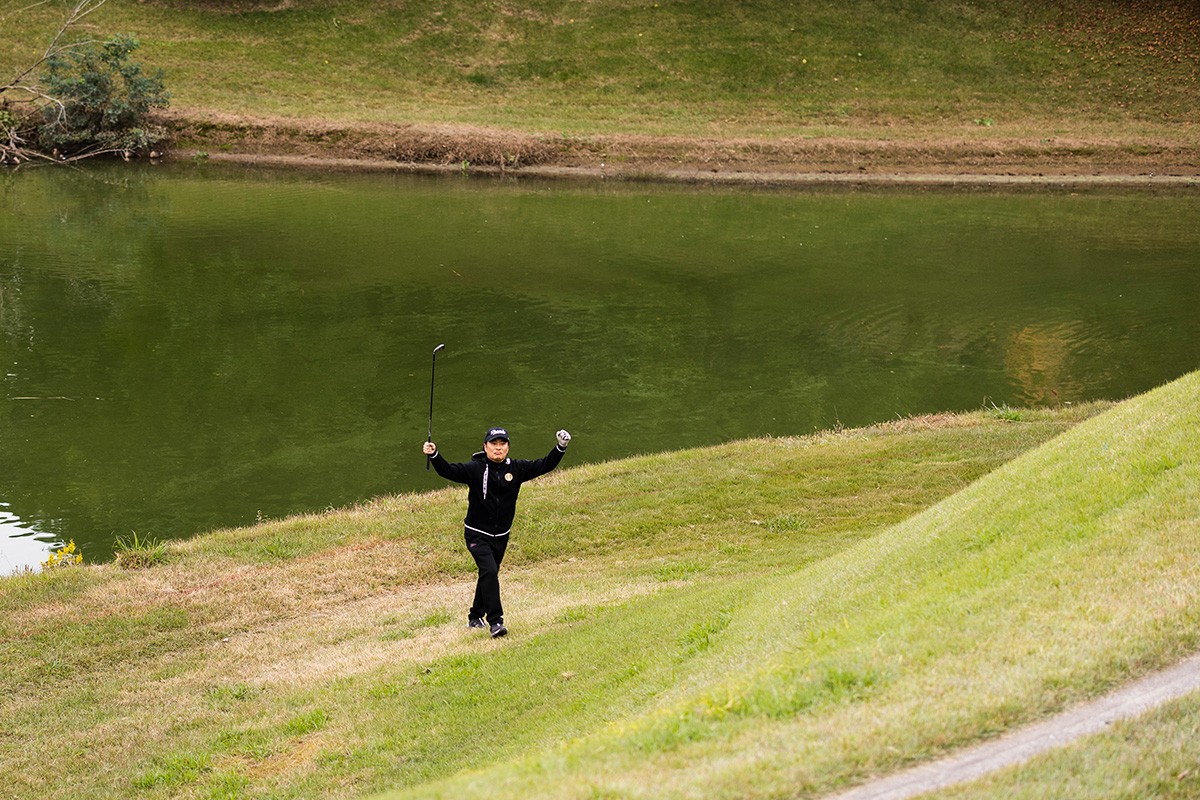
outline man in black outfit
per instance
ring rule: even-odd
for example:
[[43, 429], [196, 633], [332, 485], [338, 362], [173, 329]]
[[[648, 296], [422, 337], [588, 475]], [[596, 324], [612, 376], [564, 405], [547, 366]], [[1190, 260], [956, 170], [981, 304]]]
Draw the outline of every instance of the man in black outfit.
[[425, 442], [423, 449], [437, 473], [448, 480], [468, 485], [468, 506], [464, 534], [467, 547], [478, 567], [478, 578], [473, 602], [468, 614], [468, 623], [471, 628], [484, 628], [486, 619], [492, 637], [504, 636], [507, 632], [503, 619], [498, 573], [507, 546], [521, 484], [549, 472], [559, 464], [572, 437], [566, 430], [557, 431], [557, 444], [545, 457], [535, 460], [514, 460], [508, 456], [510, 444], [507, 429], [495, 427], [485, 433], [484, 450], [473, 454], [471, 461], [463, 463], [450, 463], [443, 458], [433, 442]]

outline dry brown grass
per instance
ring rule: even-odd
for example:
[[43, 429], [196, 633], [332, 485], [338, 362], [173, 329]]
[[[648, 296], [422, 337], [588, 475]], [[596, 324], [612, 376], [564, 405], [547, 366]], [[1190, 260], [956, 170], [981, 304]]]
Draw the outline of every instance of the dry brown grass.
[[737, 138], [628, 135], [565, 136], [456, 125], [361, 123], [351, 124], [316, 120], [256, 118], [225, 114], [178, 111], [161, 116], [176, 142], [177, 157], [199, 149], [212, 155], [301, 156], [312, 163], [337, 161], [343, 165], [378, 166], [414, 164], [521, 171], [532, 167], [557, 168], [568, 174], [655, 177], [686, 170], [700, 175], [744, 174], [748, 176], [810, 174], [895, 175], [1110, 176], [1154, 175], [1200, 177], [1200, 139], [1194, 131], [1173, 136], [1154, 131], [1128, 140], [1043, 137], [1029, 134], [1007, 138], [990, 137], [976, 129], [965, 129], [955, 137], [942, 132], [881, 128], [863, 138], [830, 135], [804, 138]]

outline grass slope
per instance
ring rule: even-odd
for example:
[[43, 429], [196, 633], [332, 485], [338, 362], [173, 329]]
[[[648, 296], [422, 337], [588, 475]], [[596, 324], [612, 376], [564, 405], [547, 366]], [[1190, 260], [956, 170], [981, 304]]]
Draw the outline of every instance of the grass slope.
[[477, 764], [480, 717], [505, 733], [487, 749], [492, 760], [506, 760], [638, 715], [685, 675], [711, 635], [707, 629], [777, 568], [819, 561], [952, 494], [990, 470], [1097, 411], [1090, 407], [1059, 413], [1026, 411], [1018, 424], [1001, 414], [935, 418], [818, 437], [741, 442], [717, 448], [568, 469], [542, 479], [524, 494], [521, 524], [505, 568], [512, 635], [498, 646], [466, 631], [461, 615], [473, 578], [459, 538], [462, 498], [456, 489], [384, 499], [365, 508], [211, 534], [171, 547], [171, 562], [133, 573], [104, 565], [8, 579], [0, 583], [0, 767], [20, 797], [67, 797], [86, 785], [91, 796], [210, 796], [227, 788], [252, 796], [354, 795], [446, 777]]
[[[617, 0], [579, 4], [553, 0], [412, 3], [347, 0], [200, 2], [111, 0], [86, 22], [89, 35], [132, 32], [144, 43], [137, 55], [148, 64], [165, 68], [176, 107], [191, 113], [206, 111], [350, 122], [452, 123], [577, 136], [618, 133], [731, 137], [840, 135], [887, 139], [929, 135], [1118, 138], [1163, 136], [1195, 142], [1197, 82], [1200, 71], [1200, 22], [1190, 1], [1116, 4], [1091, 0], [964, 2], [946, 0], [900, 3], [765, 0], [708, 2]], [[4, 6], [0, 67], [28, 61], [62, 14], [62, 3], [33, 6], [22, 3]]]
[[[1189, 652], [1197, 646], [1200, 464], [1195, 456], [1200, 430], [1199, 375], [1195, 375], [1118, 407], [1014, 461], [938, 505], [827, 559], [759, 583], [730, 613], [705, 655], [654, 711], [548, 754], [538, 754], [502, 770], [463, 776], [414, 795], [690, 797], [813, 796], [1030, 720]], [[1183, 774], [1176, 788], [1181, 798], [1195, 787]], [[1147, 772], [1144, 785], [1162, 786], [1160, 771]]]
[[1099, 414], [1101, 407], [929, 418], [799, 439], [762, 440], [564, 470], [531, 486], [505, 573], [511, 636], [496, 643], [465, 629], [462, 616], [473, 578], [456, 533], [463, 500], [455, 489], [381, 500], [363, 508], [208, 535], [171, 548], [170, 562], [137, 572], [101, 565], [0, 581], [0, 767], [15, 797], [349, 797], [389, 791], [398, 796], [808, 796], [924, 758], [1089, 696], [1196, 647], [1197, 382], [1193, 376]]

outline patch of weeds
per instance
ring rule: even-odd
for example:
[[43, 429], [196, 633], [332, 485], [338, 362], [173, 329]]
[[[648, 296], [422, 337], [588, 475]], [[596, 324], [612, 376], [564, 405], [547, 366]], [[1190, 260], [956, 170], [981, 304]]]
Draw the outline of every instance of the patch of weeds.
[[37, 665], [33, 671], [33, 675], [39, 675], [47, 678], [62, 679], [70, 677], [75, 672], [75, 665], [61, 658], [55, 657], [46, 659]]
[[1146, 475], [1155, 476], [1178, 468], [1183, 465], [1183, 461], [1178, 457], [1172, 454], [1159, 454], [1148, 459], [1144, 459], [1136, 463], [1139, 471]]
[[477, 654], [465, 654], [448, 657], [431, 665], [422, 676], [422, 682], [431, 686], [454, 685], [465, 685], [474, 678], [484, 662], [482, 656]]
[[317, 709], [293, 718], [283, 725], [283, 732], [290, 736], [303, 736], [323, 729], [329, 723], [329, 716], [325, 711]]
[[707, 739], [714, 735], [716, 728], [702, 711], [690, 710], [680, 714], [659, 720], [648, 729], [634, 737], [631, 743], [635, 749], [645, 752], [664, 752], [676, 749], [682, 745]]
[[162, 632], [180, 630], [189, 627], [190, 619], [186, 611], [178, 608], [164, 607], [152, 610], [145, 615], [144, 620], [155, 632]]
[[686, 657], [705, 651], [710, 647], [716, 636], [728, 626], [732, 618], [731, 612], [727, 610], [722, 610], [713, 616], [699, 622], [686, 632], [681, 641]]
[[253, 759], [263, 759], [271, 755], [272, 749], [271, 744], [267, 736], [263, 731], [255, 730], [227, 730], [221, 732], [217, 741], [217, 750]]
[[140, 538], [136, 531], [131, 531], [129, 538], [118, 536], [114, 542], [114, 554], [117, 565], [123, 569], [140, 569], [163, 563], [167, 560], [166, 543], [150, 537]]
[[463, 560], [456, 552], [452, 554], [440, 554], [435, 557], [434, 567], [438, 574], [446, 576], [455, 576], [465, 573], [466, 566]]
[[211, 800], [241, 800], [245, 795], [246, 790], [251, 786], [248, 778], [235, 772], [225, 772], [215, 777], [209, 787], [207, 798]]
[[[378, 637], [383, 641], [395, 641], [413, 638], [417, 632], [423, 629], [436, 627], [450, 623], [454, 620], [454, 614], [446, 609], [436, 611], [416, 620], [407, 626], [385, 631]], [[380, 622], [387, 625], [396, 625], [400, 624], [400, 619], [392, 614]]]
[[655, 569], [653, 574], [657, 581], [666, 582], [685, 580], [708, 569], [707, 565], [700, 562], [687, 560], [664, 565]]
[[807, 517], [793, 514], [789, 514], [768, 520], [765, 526], [767, 530], [774, 533], [791, 532], [805, 532], [811, 529], [812, 525], [811, 519]]
[[829, 701], [837, 703], [859, 700], [866, 696], [879, 680], [878, 676], [874, 671], [860, 672], [853, 670], [836, 667], [827, 668], [824, 675], [820, 677], [820, 685], [823, 693]]
[[627, 680], [635, 677], [639, 675], [646, 669], [647, 665], [644, 661], [638, 660], [630, 663], [623, 669], [613, 674], [612, 681], [615, 684], [619, 684]]
[[277, 561], [286, 561], [294, 558], [300, 554], [300, 547], [298, 543], [280, 538], [274, 538], [262, 544], [260, 551], [261, 555], [267, 559]]
[[996, 406], [993, 402], [990, 407], [986, 407], [987, 413], [991, 418], [1004, 421], [1016, 422], [1024, 420], [1024, 414], [1021, 410], [1012, 408], [1006, 404], [1002, 406]]
[[379, 699], [384, 699], [397, 697], [403, 693], [406, 687], [404, 683], [396, 681], [387, 681], [370, 687], [367, 691], [367, 695], [372, 698]]
[[982, 528], [963, 538], [961, 546], [964, 551], [971, 552], [983, 551], [993, 547], [1002, 536], [1003, 531], [995, 528]]
[[726, 701], [722, 707], [739, 716], [757, 716], [779, 719], [790, 718], [821, 705], [859, 701], [865, 698], [884, 680], [875, 670], [857, 670], [836, 665], [826, 665], [817, 669], [816, 674], [805, 680], [788, 671], [771, 675], [759, 683], [746, 696]]
[[214, 707], [225, 709], [230, 707], [235, 703], [250, 699], [258, 694], [258, 690], [244, 683], [225, 685], [214, 687], [208, 690], [207, 698]]
[[152, 766], [132, 781], [135, 789], [151, 789], [157, 787], [173, 788], [197, 782], [212, 769], [209, 755], [200, 755], [172, 755], [162, 758], [154, 758]]
[[555, 622], [568, 625], [586, 620], [591, 613], [589, 607], [585, 606], [577, 606], [565, 609], [558, 614], [555, 618]]
[[414, 629], [420, 629], [424, 628], [435, 627], [449, 623], [454, 620], [454, 613], [444, 609], [432, 613], [416, 621], [413, 625]]
[[474, 70], [465, 76], [468, 83], [484, 88], [491, 88], [500, 84], [499, 80], [492, 74], [478, 70]]

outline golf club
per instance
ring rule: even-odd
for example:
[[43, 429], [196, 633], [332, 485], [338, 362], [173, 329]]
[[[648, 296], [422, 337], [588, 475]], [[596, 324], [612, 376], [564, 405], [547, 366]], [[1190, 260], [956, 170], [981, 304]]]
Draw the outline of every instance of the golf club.
[[[436, 371], [436, 357], [439, 351], [445, 348], [445, 344], [441, 343], [434, 348], [432, 357], [429, 420], [427, 442], [432, 442], [432, 423], [434, 400], [434, 383]], [[427, 455], [426, 464], [427, 472], [430, 468], [431, 462], [431, 457]]]

